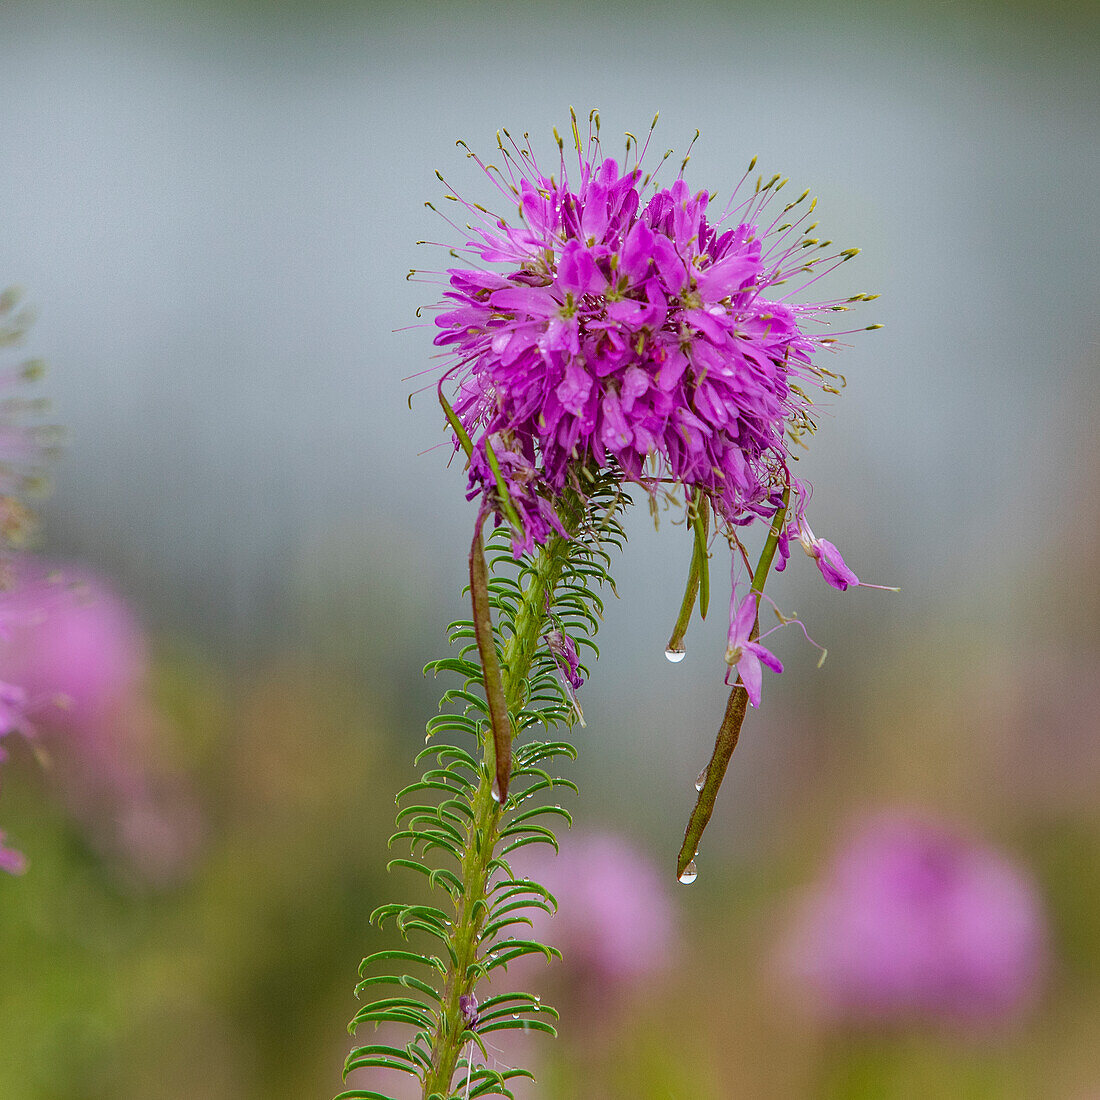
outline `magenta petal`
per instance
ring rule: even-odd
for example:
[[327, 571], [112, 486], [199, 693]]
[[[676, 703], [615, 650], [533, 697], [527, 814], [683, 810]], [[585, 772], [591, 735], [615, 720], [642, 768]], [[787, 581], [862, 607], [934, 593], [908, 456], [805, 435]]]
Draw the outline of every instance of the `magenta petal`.
[[782, 673], [783, 666], [779, 659], [761, 644], [757, 642], [750, 642], [745, 645], [751, 648], [761, 662], [771, 670], [776, 673]]
[[558, 399], [566, 410], [575, 414], [580, 412], [584, 405], [593, 386], [593, 380], [581, 366], [574, 362], [570, 362], [566, 367], [564, 380], [558, 385], [555, 392]]
[[731, 627], [737, 638], [747, 640], [755, 622], [758, 608], [757, 596], [751, 590], [740, 603]]
[[743, 650], [741, 658], [737, 663], [738, 672], [752, 707], [758, 707], [761, 699], [762, 675], [760, 662], [754, 652], [746, 646]]
[[644, 221], [639, 221], [630, 229], [620, 253], [620, 266], [622, 271], [631, 278], [640, 280], [647, 275], [653, 252], [654, 234]]
[[[807, 413], [812, 400], [798, 387], [821, 382], [811, 363], [821, 339], [803, 332], [803, 320], [819, 320], [823, 305], [786, 301], [799, 286], [775, 289], [796, 272], [797, 235], [778, 230], [762, 194], [713, 205], [710, 191], [693, 191], [682, 178], [662, 187], [639, 165], [621, 171], [594, 140], [545, 175], [531, 151], [525, 151], [517, 182], [518, 221], [514, 225], [474, 204], [462, 253], [503, 265], [495, 272], [448, 267], [433, 338], [447, 358], [447, 377], [462, 394], [455, 410], [478, 449], [491, 436], [516, 506], [534, 545], [553, 529], [539, 502], [554, 502], [575, 478], [580, 461], [603, 465], [610, 456], [618, 479], [706, 490], [722, 523], [741, 526], [773, 517], [790, 471], [786, 427]], [[839, 589], [859, 582], [832, 544], [817, 544], [809, 532], [802, 545], [815, 557], [826, 581]], [[749, 639], [756, 600], [731, 606], [731, 652]], [[471, 464], [468, 491], [495, 507], [494, 475], [485, 462]], [[779, 564], [788, 552], [785, 532]], [[729, 226], [738, 211], [745, 221]]]
[[658, 386], [666, 392], [671, 392], [679, 382], [688, 366], [688, 359], [678, 347], [670, 351], [658, 373]]
[[496, 309], [525, 313], [533, 317], [548, 318], [555, 315], [561, 309], [561, 303], [557, 302], [545, 288], [525, 287], [511, 287], [495, 291], [491, 296], [491, 302]]
[[603, 414], [603, 426], [601, 434], [604, 445], [614, 451], [618, 450], [629, 445], [633, 438], [633, 433], [624, 415], [621, 403], [615, 393], [608, 393], [605, 397], [602, 404]]
[[844, 592], [849, 586], [859, 586], [858, 577], [846, 564], [838, 549], [830, 542], [821, 538], [817, 543], [817, 552], [815, 556], [820, 570], [825, 580], [833, 587]]
[[602, 292], [607, 287], [607, 281], [598, 268], [591, 252], [575, 240], [567, 244], [558, 265], [558, 285], [560, 289], [579, 295]]
[[752, 255], [736, 254], [722, 260], [697, 275], [697, 286], [704, 299], [710, 301], [721, 299], [740, 289], [747, 280], [754, 278], [760, 266], [758, 257]]

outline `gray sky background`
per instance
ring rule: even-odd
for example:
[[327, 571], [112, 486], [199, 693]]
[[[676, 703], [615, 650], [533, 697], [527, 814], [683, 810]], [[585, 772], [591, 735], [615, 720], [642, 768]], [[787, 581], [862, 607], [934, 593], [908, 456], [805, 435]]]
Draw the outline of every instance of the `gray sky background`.
[[[408, 376], [429, 365], [430, 333], [400, 330], [435, 290], [404, 281], [410, 266], [440, 267], [439, 254], [413, 244], [448, 232], [421, 204], [440, 195], [436, 167], [474, 200], [490, 192], [454, 139], [490, 151], [497, 126], [527, 131], [547, 150], [572, 106], [601, 108], [605, 134], [644, 129], [659, 109], [657, 144], [681, 149], [701, 130], [687, 175], [691, 186], [726, 191], [751, 157], [818, 195], [821, 232], [864, 253], [828, 280], [828, 297], [865, 290], [883, 295], [857, 318], [888, 327], [861, 335], [837, 363], [850, 382], [805, 460], [817, 532], [837, 542], [864, 578], [903, 585], [902, 603], [864, 591], [833, 600], [811, 569], [792, 570], [787, 591], [831, 645], [852, 630], [909, 631], [969, 586], [1023, 565], [1071, 502], [1076, 440], [1098, 405], [1095, 181], [1100, 177], [1100, 70], [1095, 13], [1007, 8], [746, 6], [424, 5], [239, 7], [6, 3], [0, 10], [0, 88], [6, 125], [0, 146], [2, 281], [22, 284], [40, 311], [29, 349], [52, 363], [47, 386], [71, 440], [48, 512], [50, 542], [110, 569], [159, 624], [243, 650], [294, 641], [304, 600], [365, 609], [364, 643], [452, 617], [472, 518], [460, 471], [443, 467], [441, 419], [429, 395], [407, 410]], [[688, 559], [686, 540], [670, 527], [655, 539], [640, 514], [605, 639], [640, 682], [658, 671]], [[680, 683], [711, 683], [721, 672], [722, 610], [690, 644], [702, 657]], [[1011, 588], [984, 594], [991, 629], [1010, 612]]]

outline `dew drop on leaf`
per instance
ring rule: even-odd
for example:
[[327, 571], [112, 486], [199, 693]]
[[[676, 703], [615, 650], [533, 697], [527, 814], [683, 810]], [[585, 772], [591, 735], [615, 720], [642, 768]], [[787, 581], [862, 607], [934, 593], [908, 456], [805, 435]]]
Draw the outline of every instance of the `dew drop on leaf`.
[[682, 648], [674, 648], [668, 647], [665, 652], [665, 656], [670, 663], [680, 663], [685, 658], [685, 650]]
[[695, 781], [694, 787], [697, 792], [701, 792], [705, 784], [709, 767], [709, 765], [703, 768]]
[[683, 884], [690, 884], [694, 882], [698, 876], [697, 867], [693, 858], [688, 864], [680, 875], [678, 881]]

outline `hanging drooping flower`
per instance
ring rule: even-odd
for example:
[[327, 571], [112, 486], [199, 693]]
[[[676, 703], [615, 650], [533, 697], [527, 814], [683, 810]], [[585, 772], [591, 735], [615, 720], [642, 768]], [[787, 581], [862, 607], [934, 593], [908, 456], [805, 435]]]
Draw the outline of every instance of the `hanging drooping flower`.
[[758, 601], [757, 594], [751, 591], [738, 602], [736, 585], [734, 585], [731, 597], [731, 608], [730, 625], [727, 642], [726, 662], [730, 669], [736, 668], [752, 706], [756, 707], [760, 705], [762, 682], [762, 664], [778, 674], [783, 671], [782, 663], [752, 636], [757, 617]]
[[[451, 194], [470, 217], [461, 247], [453, 251], [469, 265], [450, 269], [434, 342], [453, 356], [445, 377], [458, 385], [453, 409], [471, 441], [468, 494], [513, 527], [514, 552], [528, 551], [563, 527], [556, 505], [568, 487], [584, 493], [584, 470], [611, 469], [655, 495], [668, 487], [704, 494], [728, 537], [756, 519], [780, 525], [780, 559], [785, 559], [791, 534], [801, 534], [806, 492], [790, 470], [789, 443], [814, 429], [810, 385], [836, 392], [839, 377], [819, 362], [839, 334], [821, 328], [832, 314], [872, 295], [809, 303], [794, 300], [802, 290], [857, 253], [814, 238], [808, 191], [775, 212], [770, 207], [786, 181], [777, 177], [746, 186], [747, 174], [723, 204], [706, 191], [691, 192], [681, 174], [666, 187], [642, 166], [648, 149], [628, 136], [624, 163], [604, 155], [595, 111], [584, 144], [573, 117], [575, 164], [562, 139], [553, 165], [539, 165], [525, 134], [522, 148], [506, 133], [498, 139], [500, 166], [487, 165], [471, 153], [501, 195], [509, 218]], [[843, 577], [846, 567], [830, 543], [832, 567], [825, 579]]]

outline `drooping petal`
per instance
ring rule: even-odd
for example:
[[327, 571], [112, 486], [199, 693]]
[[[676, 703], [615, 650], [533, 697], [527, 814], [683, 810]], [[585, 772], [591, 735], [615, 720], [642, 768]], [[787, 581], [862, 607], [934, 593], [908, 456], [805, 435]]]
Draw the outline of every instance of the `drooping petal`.
[[780, 660], [764, 646], [758, 642], [750, 642], [746, 644], [755, 654], [761, 663], [777, 674], [783, 672], [783, 666]]
[[842, 592], [850, 586], [858, 586], [860, 582], [854, 572], [848, 567], [836, 546], [827, 540], [821, 539], [817, 542], [817, 550], [815, 557], [819, 568], [826, 582]]
[[742, 655], [736, 666], [742, 683], [748, 696], [749, 701], [754, 708], [759, 706], [761, 698], [762, 674], [760, 661], [753, 649], [746, 646], [742, 650]]

